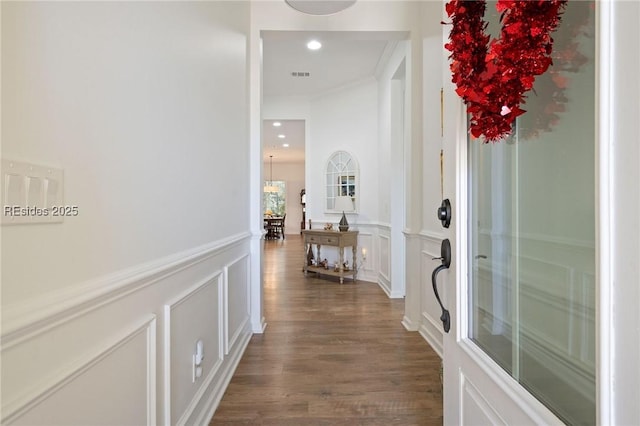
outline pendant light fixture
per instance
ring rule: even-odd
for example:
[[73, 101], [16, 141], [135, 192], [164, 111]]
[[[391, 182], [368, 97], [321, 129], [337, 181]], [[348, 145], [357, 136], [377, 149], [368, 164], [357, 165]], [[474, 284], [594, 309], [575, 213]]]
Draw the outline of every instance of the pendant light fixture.
[[270, 155], [270, 178], [269, 185], [265, 185], [263, 189], [263, 192], [268, 193], [278, 192], [279, 188], [278, 187], [273, 185], [272, 163], [273, 156], [274, 155]]
[[293, 8], [301, 12], [312, 15], [331, 15], [337, 13], [350, 7], [357, 2], [354, 0], [285, 0], [286, 3]]

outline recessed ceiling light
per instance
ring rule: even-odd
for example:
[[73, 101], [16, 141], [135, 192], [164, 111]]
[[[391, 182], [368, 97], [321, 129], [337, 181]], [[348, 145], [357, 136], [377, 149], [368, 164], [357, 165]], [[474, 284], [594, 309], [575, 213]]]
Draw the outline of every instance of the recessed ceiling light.
[[321, 48], [322, 46], [322, 45], [319, 41], [315, 40], [312, 40], [307, 43], [307, 45], [308, 49], [313, 50], [317, 50]]
[[273, 122], [273, 126], [276, 127], [280, 127], [281, 125], [281, 123], [279, 122]]
[[278, 138], [284, 139], [286, 136], [284, 134], [280, 134], [279, 133]]
[[283, 145], [282, 143], [282, 147], [288, 148], [289, 146], [289, 144], [288, 143], [284, 143]]

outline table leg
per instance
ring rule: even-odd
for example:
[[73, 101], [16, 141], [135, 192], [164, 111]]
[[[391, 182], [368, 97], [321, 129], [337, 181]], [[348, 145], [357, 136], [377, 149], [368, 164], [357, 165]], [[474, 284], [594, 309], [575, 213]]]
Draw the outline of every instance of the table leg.
[[343, 247], [339, 247], [339, 268], [340, 280], [340, 284], [343, 284], [344, 280], [344, 249]]
[[306, 240], [303, 245], [303, 249], [304, 253], [303, 258], [303, 271], [305, 276], [307, 275], [308, 269], [308, 265], [307, 254], [308, 250]]
[[354, 246], [352, 246], [352, 266], [354, 273], [353, 278], [355, 282], [357, 276], [356, 257], [357, 248], [354, 244]]

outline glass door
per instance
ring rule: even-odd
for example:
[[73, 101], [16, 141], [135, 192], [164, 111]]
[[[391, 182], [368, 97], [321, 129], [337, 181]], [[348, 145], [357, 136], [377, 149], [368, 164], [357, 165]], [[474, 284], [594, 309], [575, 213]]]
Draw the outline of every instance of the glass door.
[[595, 64], [594, 11], [589, 2], [569, 2], [560, 27], [554, 35], [554, 66], [544, 75], [539, 77], [523, 108], [528, 112], [520, 117], [512, 137], [495, 144], [486, 144], [470, 138], [468, 151], [469, 183], [469, 293], [470, 307], [468, 328], [471, 339], [521, 385], [567, 424], [594, 424], [596, 419], [595, 352], [595, 266], [596, 262], [595, 243]]

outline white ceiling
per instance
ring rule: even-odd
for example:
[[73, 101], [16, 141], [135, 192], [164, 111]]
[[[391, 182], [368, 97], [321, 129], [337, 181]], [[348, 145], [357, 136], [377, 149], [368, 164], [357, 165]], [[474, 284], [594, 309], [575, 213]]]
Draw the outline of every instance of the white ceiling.
[[[385, 64], [398, 40], [406, 38], [406, 32], [355, 32], [333, 31], [329, 32], [299, 31], [262, 31], [263, 47], [263, 97], [313, 97], [375, 76]], [[282, 124], [279, 130], [272, 126], [273, 120], [263, 122], [263, 153], [266, 162], [272, 154], [274, 162], [285, 162], [304, 161], [304, 120], [288, 120], [288, 117], [279, 117]], [[306, 45], [312, 38], [322, 42], [322, 48], [316, 51], [309, 50]], [[300, 73], [309, 73], [308, 77], [291, 76], [293, 72]], [[291, 144], [286, 150], [280, 145], [284, 142]], [[286, 135], [285, 139], [277, 139], [278, 133]]]
[[[266, 162], [272, 154], [273, 156], [273, 163], [284, 162], [295, 162], [304, 161], [305, 151], [305, 120], [264, 120], [262, 136], [263, 140], [263, 156]], [[275, 128], [272, 124], [276, 121], [280, 122], [281, 126]], [[284, 139], [278, 138], [279, 133], [285, 135]], [[283, 142], [291, 145], [286, 148], [282, 146]]]

